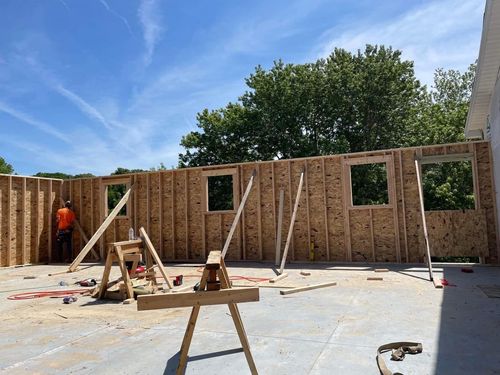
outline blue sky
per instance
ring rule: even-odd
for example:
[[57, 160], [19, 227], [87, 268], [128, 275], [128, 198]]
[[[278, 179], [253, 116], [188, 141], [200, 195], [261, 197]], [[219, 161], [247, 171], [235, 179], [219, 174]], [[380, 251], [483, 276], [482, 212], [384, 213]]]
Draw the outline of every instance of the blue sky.
[[167, 1], [163, 0], [0, 0], [0, 155], [13, 165], [17, 173], [28, 175], [41, 171], [107, 175], [119, 167], [148, 169], [163, 163], [168, 167], [176, 166], [182, 135], [196, 129], [196, 114], [205, 108], [214, 109], [236, 100], [245, 90], [244, 80], [258, 64], [269, 68], [277, 58], [292, 63], [309, 62], [328, 55], [335, 46], [354, 51], [368, 43], [389, 45], [402, 50], [404, 57], [415, 61], [416, 76], [424, 83], [431, 84], [434, 70], [439, 67], [464, 70], [478, 56], [484, 0], [360, 0], [356, 1], [340, 0]]

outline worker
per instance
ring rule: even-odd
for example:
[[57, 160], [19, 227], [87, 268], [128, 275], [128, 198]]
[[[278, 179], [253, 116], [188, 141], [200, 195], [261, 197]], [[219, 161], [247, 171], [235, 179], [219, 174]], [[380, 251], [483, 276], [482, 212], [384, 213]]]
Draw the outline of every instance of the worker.
[[[60, 208], [56, 213], [57, 231], [57, 248], [59, 259], [66, 262], [71, 262], [73, 253], [72, 245], [72, 241], [73, 225], [76, 218], [75, 214], [71, 208], [71, 202], [67, 201], [64, 208]], [[64, 261], [63, 254], [63, 250], [64, 244], [66, 244], [68, 258]]]

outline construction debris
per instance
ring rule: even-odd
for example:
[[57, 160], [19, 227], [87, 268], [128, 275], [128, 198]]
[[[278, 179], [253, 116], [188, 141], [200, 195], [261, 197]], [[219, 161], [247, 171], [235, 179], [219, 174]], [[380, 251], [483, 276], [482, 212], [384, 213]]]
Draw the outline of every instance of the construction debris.
[[337, 284], [336, 282], [325, 282], [327, 283], [318, 284], [302, 287], [295, 288], [287, 290], [281, 290], [280, 293], [282, 295], [287, 295], [289, 294], [301, 292], [315, 289], [338, 285]]

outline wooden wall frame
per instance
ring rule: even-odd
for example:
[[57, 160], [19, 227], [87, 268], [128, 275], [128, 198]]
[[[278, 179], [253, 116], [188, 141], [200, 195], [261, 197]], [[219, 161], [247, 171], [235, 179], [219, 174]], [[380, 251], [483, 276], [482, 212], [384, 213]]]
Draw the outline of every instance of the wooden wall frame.
[[[135, 186], [128, 202], [128, 215], [112, 223], [98, 241], [103, 258], [107, 243], [127, 240], [129, 228], [149, 227], [148, 233], [155, 248], [159, 249], [163, 261], [204, 262], [210, 251], [220, 250], [228, 236], [241, 202], [241, 197], [254, 170], [258, 171], [227, 252], [229, 260], [275, 261], [280, 190], [284, 191], [282, 227], [289, 228], [300, 171], [305, 169], [304, 186], [290, 243], [290, 261], [309, 261], [310, 244], [314, 242], [315, 254], [320, 255], [313, 261], [356, 262], [394, 262], [415, 263], [423, 261], [425, 246], [422, 230], [414, 157], [420, 158], [421, 163], [472, 160], [476, 209], [461, 211], [425, 211], [433, 256], [480, 256], [486, 263], [497, 264], [500, 258], [493, 166], [490, 143], [485, 141], [450, 144], [281, 160], [266, 161], [85, 178], [66, 181], [13, 175], [0, 175], [0, 266], [45, 262], [49, 260], [49, 249], [54, 243], [54, 238], [48, 239], [48, 233], [54, 233], [54, 211], [61, 196], [74, 201], [83, 231], [91, 237], [106, 218], [107, 211], [104, 202], [105, 186], [122, 183]], [[379, 163], [386, 163], [389, 205], [353, 206], [349, 168], [353, 165]], [[208, 212], [207, 177], [227, 174], [233, 175], [233, 190], [234, 210]], [[75, 231], [75, 245], [79, 243], [79, 233]]]

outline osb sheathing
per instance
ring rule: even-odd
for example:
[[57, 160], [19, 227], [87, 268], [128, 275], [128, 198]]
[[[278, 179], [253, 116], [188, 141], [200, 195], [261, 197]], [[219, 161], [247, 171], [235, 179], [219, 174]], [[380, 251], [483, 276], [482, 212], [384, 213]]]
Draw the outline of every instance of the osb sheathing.
[[[256, 172], [253, 185], [227, 253], [228, 260], [273, 261], [276, 257], [276, 232], [281, 229], [281, 253], [285, 245], [301, 173], [305, 172], [288, 258], [295, 261], [367, 262], [394, 262], [411, 263], [424, 261], [425, 247], [414, 157], [465, 154], [472, 155], [476, 208], [471, 210], [426, 212], [432, 256], [479, 256], [488, 263], [498, 263], [497, 222], [489, 142], [470, 143], [390, 150], [342, 155], [194, 168], [81, 179], [66, 181], [0, 175], [0, 266], [49, 261], [55, 257], [55, 212], [60, 206], [60, 197], [71, 200], [83, 230], [89, 239], [107, 216], [104, 200], [105, 188], [104, 183], [125, 182], [134, 188], [127, 206], [127, 215], [115, 219], [94, 247], [104, 257], [108, 243], [127, 239], [130, 227], [137, 233], [140, 227], [145, 228], [162, 259], [168, 261], [204, 261], [209, 251], [222, 248], [229, 233], [237, 210], [252, 174]], [[349, 164], [369, 162], [373, 157], [387, 160], [389, 204], [382, 206], [352, 206], [349, 172]], [[233, 211], [207, 212], [206, 171], [232, 170], [236, 193]], [[277, 227], [280, 190], [284, 196], [282, 228]], [[85, 245], [83, 237], [75, 230], [74, 235], [75, 253]]]

